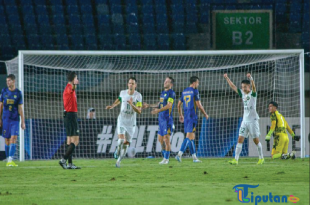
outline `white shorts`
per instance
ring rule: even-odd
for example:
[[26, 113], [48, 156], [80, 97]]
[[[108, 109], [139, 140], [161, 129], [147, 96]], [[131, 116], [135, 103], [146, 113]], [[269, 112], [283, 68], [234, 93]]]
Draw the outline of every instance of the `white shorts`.
[[132, 141], [132, 139], [135, 133], [135, 127], [137, 126], [126, 126], [120, 125], [120, 123], [117, 124], [117, 129], [118, 135], [121, 134], [125, 135], [126, 141], [128, 141], [130, 144]]
[[246, 138], [250, 135], [253, 139], [256, 138], [257, 138], [261, 135], [260, 134], [259, 124], [257, 120], [256, 121], [250, 122], [246, 122], [242, 121], [239, 131], [239, 136], [242, 136]]

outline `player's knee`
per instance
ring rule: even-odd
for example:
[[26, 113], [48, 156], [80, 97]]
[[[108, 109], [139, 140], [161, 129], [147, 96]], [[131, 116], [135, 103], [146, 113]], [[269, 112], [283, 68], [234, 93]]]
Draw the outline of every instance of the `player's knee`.
[[243, 143], [244, 141], [244, 137], [243, 136], [239, 136], [238, 141], [238, 143]]

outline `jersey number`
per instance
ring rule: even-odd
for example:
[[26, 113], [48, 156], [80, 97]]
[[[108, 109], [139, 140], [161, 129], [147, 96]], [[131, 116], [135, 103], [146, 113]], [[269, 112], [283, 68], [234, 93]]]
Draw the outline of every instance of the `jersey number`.
[[189, 95], [185, 96], [184, 95], [184, 100], [186, 104], [186, 107], [188, 107], [188, 104], [191, 100], [191, 96]]
[[130, 104], [127, 104], [127, 110], [130, 110]]
[[9, 111], [12, 111], [12, 106], [9, 106]]

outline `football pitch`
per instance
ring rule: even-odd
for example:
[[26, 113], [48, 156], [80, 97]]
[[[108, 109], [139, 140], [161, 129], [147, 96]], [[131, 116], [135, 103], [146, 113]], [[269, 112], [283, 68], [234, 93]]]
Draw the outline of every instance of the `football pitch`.
[[[100, 160], [74, 160], [75, 164], [83, 168], [79, 170], [64, 170], [58, 165], [58, 161], [35, 161], [17, 162], [20, 167], [5, 167], [5, 162], [1, 162], [0, 173], [0, 204], [10, 205], [21, 204], [39, 205], [44, 204], [123, 204], [152, 204], [156, 205], [167, 204], [243, 204], [237, 200], [237, 194], [233, 187], [240, 184], [260, 185], [256, 188], [249, 188], [248, 198], [257, 196], [271, 195], [288, 196], [293, 195], [301, 200], [295, 204], [304, 205], [309, 205], [309, 158], [290, 160], [277, 160], [265, 159], [265, 164], [256, 166], [257, 158], [241, 158], [237, 166], [228, 165], [228, 158], [202, 158], [203, 163], [194, 163], [189, 159], [183, 159], [183, 163], [179, 163], [172, 157], [168, 165], [159, 165], [158, 162], [162, 159], [124, 159], [121, 164], [122, 168], [115, 168], [115, 160], [108, 159]], [[259, 204], [275, 204], [270, 202], [266, 203], [262, 200]], [[286, 204], [294, 204], [289, 200]]]

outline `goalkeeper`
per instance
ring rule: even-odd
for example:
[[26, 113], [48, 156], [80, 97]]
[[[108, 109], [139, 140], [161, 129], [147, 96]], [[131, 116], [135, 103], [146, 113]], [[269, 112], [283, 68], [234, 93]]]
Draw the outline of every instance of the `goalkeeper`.
[[274, 134], [274, 143], [271, 155], [273, 159], [276, 159], [281, 157], [281, 155], [283, 159], [287, 159], [291, 157], [292, 157], [293, 160], [295, 157], [295, 153], [293, 152], [290, 156], [288, 153], [288, 149], [289, 139], [286, 131], [287, 129], [293, 139], [299, 141], [299, 137], [295, 136], [295, 135], [291, 128], [290, 128], [282, 114], [281, 114], [277, 111], [278, 105], [276, 102], [273, 101], [269, 103], [269, 111], [271, 114], [270, 119], [271, 117], [271, 125], [270, 130], [267, 135], [265, 139], [267, 141], [269, 141], [272, 134], [273, 132]]

